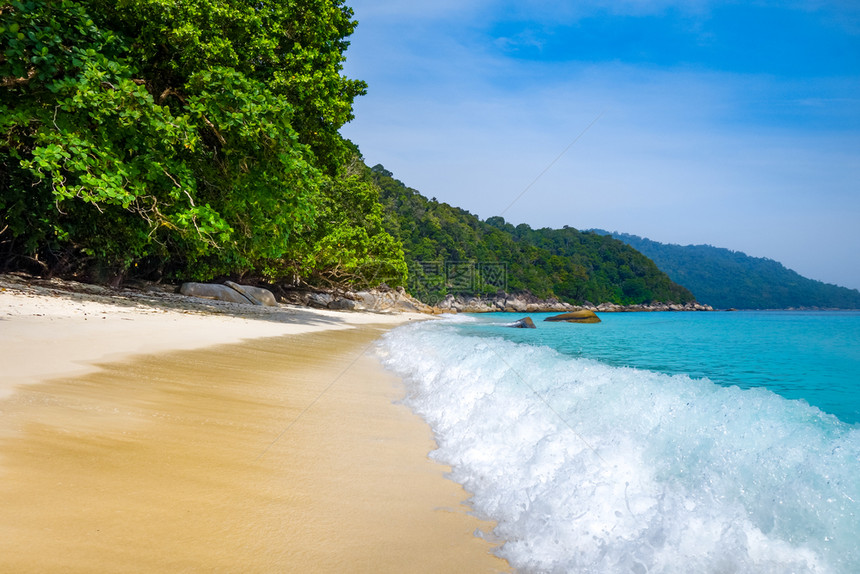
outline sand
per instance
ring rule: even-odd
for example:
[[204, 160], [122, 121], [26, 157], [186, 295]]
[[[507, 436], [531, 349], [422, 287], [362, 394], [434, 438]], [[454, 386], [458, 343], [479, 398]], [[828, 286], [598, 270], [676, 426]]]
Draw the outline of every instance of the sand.
[[449, 469], [426, 457], [434, 445], [428, 425], [395, 401], [404, 393], [401, 381], [381, 368], [373, 353], [373, 342], [386, 328], [419, 317], [315, 311], [284, 307], [259, 316], [224, 307], [219, 312], [176, 301], [170, 306], [138, 299], [117, 308], [106, 295], [35, 291], [10, 281], [0, 283], [0, 385], [7, 392], [0, 405], [0, 572], [507, 572], [508, 564], [490, 554], [493, 545], [473, 534], [494, 527], [470, 515], [466, 491], [443, 476]]
[[181, 296], [165, 291], [114, 290], [64, 281], [25, 280], [13, 275], [0, 275], [0, 393], [0, 398], [9, 394], [15, 385], [43, 380], [47, 377], [76, 375], [94, 371], [96, 361], [115, 360], [135, 354], [202, 348], [219, 343], [231, 343], [253, 338], [290, 334], [298, 335], [325, 329], [345, 329], [368, 324], [395, 325], [412, 320], [421, 320], [425, 316], [408, 314], [348, 313], [283, 305], [276, 308], [235, 304]]

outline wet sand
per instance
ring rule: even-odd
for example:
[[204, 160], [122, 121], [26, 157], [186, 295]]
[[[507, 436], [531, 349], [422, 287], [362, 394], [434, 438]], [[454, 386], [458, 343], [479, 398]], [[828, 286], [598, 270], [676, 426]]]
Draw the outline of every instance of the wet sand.
[[389, 326], [362, 326], [251, 340], [201, 349], [152, 354], [103, 364], [95, 372], [19, 386], [0, 403], [0, 572], [507, 572], [507, 563], [490, 554], [493, 545], [473, 535], [476, 529], [488, 532], [493, 526], [468, 515], [465, 490], [443, 477], [448, 469], [426, 458], [433, 445], [430, 428], [404, 406], [393, 403], [402, 394], [402, 384], [372, 357], [371, 343]]

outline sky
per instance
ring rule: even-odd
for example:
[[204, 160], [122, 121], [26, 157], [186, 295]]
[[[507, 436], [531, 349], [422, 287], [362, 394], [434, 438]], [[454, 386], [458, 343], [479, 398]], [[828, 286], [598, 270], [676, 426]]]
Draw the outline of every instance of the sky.
[[597, 228], [634, 234], [664, 243], [713, 245], [773, 259], [807, 277], [860, 290], [860, 2], [837, 0], [719, 2], [704, 0], [583, 0], [579, 1], [485, 0], [347, 0], [359, 23], [345, 57], [344, 74], [368, 83], [368, 94], [355, 100], [355, 119], [340, 131], [358, 145], [368, 165], [383, 164], [395, 177], [424, 194], [486, 218], [501, 215], [510, 223], [542, 227]]

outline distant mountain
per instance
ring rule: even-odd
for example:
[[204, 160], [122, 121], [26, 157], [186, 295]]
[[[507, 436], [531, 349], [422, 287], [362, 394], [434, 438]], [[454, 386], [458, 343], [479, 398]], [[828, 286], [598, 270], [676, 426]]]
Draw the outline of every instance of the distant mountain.
[[860, 291], [805, 278], [774, 260], [749, 256], [743, 253], [706, 245], [686, 245], [664, 244], [634, 235], [594, 229], [595, 233], [611, 236], [624, 242], [653, 260], [673, 281], [688, 288], [699, 302], [709, 304], [716, 308], [761, 309], [778, 309], [807, 307], [853, 309], [860, 309]]

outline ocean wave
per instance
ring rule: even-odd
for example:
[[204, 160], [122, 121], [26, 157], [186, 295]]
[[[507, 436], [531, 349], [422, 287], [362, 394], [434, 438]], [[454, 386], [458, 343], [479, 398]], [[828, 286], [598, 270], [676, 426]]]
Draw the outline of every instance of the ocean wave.
[[498, 553], [524, 572], [638, 573], [738, 572], [851, 573], [860, 571], [860, 431], [801, 401], [790, 401], [766, 390], [719, 386], [707, 380], [606, 365], [593, 360], [569, 357], [550, 349], [493, 338], [463, 335], [453, 323], [436, 321], [398, 328], [382, 338], [380, 350], [386, 366], [403, 377], [407, 387], [406, 403], [432, 426], [438, 445], [432, 457], [453, 467], [452, 478], [473, 492], [472, 504], [477, 513], [498, 523], [494, 533], [505, 541]]

